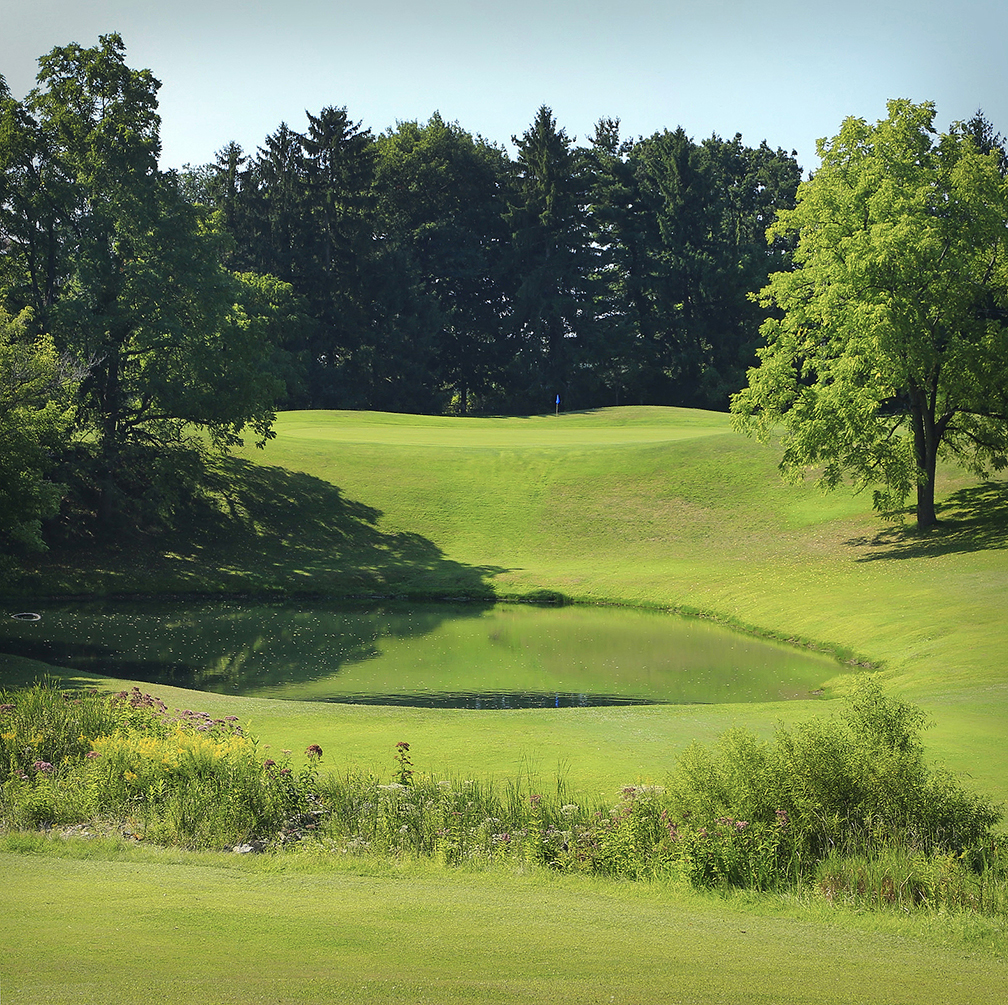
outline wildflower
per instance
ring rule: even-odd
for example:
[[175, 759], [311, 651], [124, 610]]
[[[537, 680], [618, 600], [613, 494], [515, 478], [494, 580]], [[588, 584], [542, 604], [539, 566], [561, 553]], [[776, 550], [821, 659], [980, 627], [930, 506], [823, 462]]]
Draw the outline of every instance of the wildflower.
[[94, 750], [90, 750], [84, 755], [88, 759], [92, 759], [96, 758], [100, 756], [98, 752]]
[[396, 744], [396, 749], [404, 753], [409, 751], [409, 742], [401, 741]]
[[743, 820], [735, 820], [735, 826], [738, 831], [742, 831], [748, 827], [748, 822]]
[[11, 703], [4, 703], [0, 705], [0, 713], [6, 713], [15, 710], [15, 705]]
[[530, 797], [530, 803], [533, 809], [537, 809], [541, 802], [542, 798], [541, 794], [531, 794]]
[[789, 821], [788, 815], [786, 811], [778, 808], [776, 811], [777, 824], [781, 827], [786, 827]]
[[264, 766], [265, 768], [269, 768], [275, 766], [275, 762], [272, 758], [265, 759]]
[[51, 772], [53, 769], [53, 765], [49, 762], [42, 760], [36, 760], [34, 763], [34, 767], [37, 772], [45, 774]]
[[323, 753], [321, 746], [317, 744], [311, 744], [306, 749], [305, 754], [311, 759], [315, 758], [322, 759]]

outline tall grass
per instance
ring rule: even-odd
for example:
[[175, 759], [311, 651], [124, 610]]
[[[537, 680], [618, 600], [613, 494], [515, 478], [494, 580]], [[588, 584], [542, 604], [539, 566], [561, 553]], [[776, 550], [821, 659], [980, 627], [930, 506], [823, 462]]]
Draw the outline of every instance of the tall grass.
[[316, 756], [296, 775], [285, 758], [281, 763], [260, 758], [255, 740], [246, 735], [233, 716], [218, 720], [188, 709], [171, 711], [158, 699], [134, 689], [114, 695], [64, 693], [49, 681], [20, 691], [0, 693], [0, 824], [9, 828], [89, 823], [103, 828], [116, 827], [132, 837], [188, 847], [224, 847], [266, 835], [280, 838], [315, 809]]
[[265, 760], [237, 722], [169, 708], [142, 692], [74, 697], [48, 684], [0, 695], [2, 778], [0, 821], [7, 830], [79, 823], [118, 828], [133, 838], [186, 847], [263, 850], [309, 839], [335, 854], [430, 859], [452, 866], [503, 863], [631, 879], [678, 879], [698, 888], [731, 887], [758, 890], [814, 890], [834, 902], [852, 901], [877, 906], [1004, 913], [1008, 899], [1008, 856], [993, 829], [1001, 815], [990, 802], [963, 789], [954, 777], [926, 765], [920, 738], [924, 718], [916, 707], [888, 696], [868, 677], [855, 688], [842, 718], [813, 720], [763, 743], [741, 728], [728, 731], [713, 749], [695, 745], [685, 750], [664, 786], [626, 785], [616, 803], [572, 793], [562, 773], [547, 787], [528, 769], [504, 783], [470, 778], [441, 778], [413, 771], [407, 742], [397, 743], [391, 779], [353, 769], [321, 776], [322, 748], [310, 744], [303, 767], [292, 768], [289, 751]]

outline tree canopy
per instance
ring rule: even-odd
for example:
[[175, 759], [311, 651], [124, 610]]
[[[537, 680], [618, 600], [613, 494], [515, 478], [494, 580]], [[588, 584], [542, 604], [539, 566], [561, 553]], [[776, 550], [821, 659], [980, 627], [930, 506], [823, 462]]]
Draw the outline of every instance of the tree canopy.
[[936, 459], [945, 454], [980, 476], [1005, 467], [1008, 454], [1008, 191], [1003, 148], [979, 117], [939, 135], [934, 127], [935, 105], [890, 100], [887, 118], [872, 125], [849, 117], [835, 138], [819, 142], [820, 169], [799, 187], [796, 208], [779, 211], [769, 234], [771, 240], [797, 238], [793, 270], [774, 273], [759, 295], [763, 305], [779, 312], [764, 323], [760, 365], [750, 370], [748, 387], [732, 398], [737, 425], [767, 439], [781, 423], [785, 429], [782, 473], [797, 478], [817, 468], [821, 485], [831, 489], [849, 477], [857, 489], [873, 485], [875, 506], [884, 513], [896, 513], [915, 489], [917, 524], [923, 529], [936, 523], [934, 499]]
[[42, 521], [56, 513], [63, 488], [49, 479], [54, 457], [74, 419], [74, 397], [83, 369], [71, 359], [58, 353], [51, 339], [44, 335], [33, 337], [29, 334], [31, 316], [27, 309], [13, 319], [0, 306], [0, 556], [16, 548], [39, 549], [43, 548]]
[[87, 50], [75, 44], [56, 48], [39, 60], [38, 84], [21, 103], [0, 91], [0, 305], [15, 314], [29, 307], [27, 337], [51, 336], [57, 349], [86, 363], [76, 412], [99, 449], [106, 497], [112, 494], [122, 451], [129, 446], [174, 442], [186, 427], [202, 428], [219, 444], [235, 443], [247, 425], [261, 438], [269, 437], [274, 405], [282, 387], [272, 367], [273, 351], [265, 336], [269, 326], [251, 322], [244, 307], [246, 286], [222, 266], [223, 238], [212, 219], [183, 197], [176, 174], [159, 170], [158, 82], [148, 70], [135, 70], [126, 65], [123, 39], [112, 33]]

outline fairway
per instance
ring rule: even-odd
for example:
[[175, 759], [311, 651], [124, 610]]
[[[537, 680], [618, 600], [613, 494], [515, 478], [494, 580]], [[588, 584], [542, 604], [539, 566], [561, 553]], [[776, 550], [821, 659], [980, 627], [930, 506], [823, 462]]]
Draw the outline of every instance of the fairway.
[[926, 919], [858, 918], [847, 912], [692, 895], [666, 887], [509, 873], [449, 871], [407, 865], [399, 868], [289, 859], [281, 865], [231, 856], [138, 852], [118, 861], [41, 858], [0, 853], [9, 890], [0, 927], [7, 976], [0, 990], [20, 1005], [137, 1000], [152, 993], [165, 1001], [191, 1003], [455, 1002], [692, 1003], [749, 1001], [769, 1005], [980, 1003], [1003, 1001], [1008, 978], [1003, 937], [989, 922], [949, 921], [944, 932]]
[[[676, 611], [821, 652], [832, 660], [826, 695], [840, 694], [855, 664], [872, 665], [890, 689], [922, 705], [936, 725], [925, 734], [929, 755], [1001, 802], [1008, 796], [1008, 484], [980, 483], [951, 468], [940, 472], [940, 531], [924, 537], [876, 518], [866, 497], [784, 485], [777, 472], [778, 452], [733, 433], [724, 414], [632, 407], [580, 414], [507, 419], [462, 419], [346, 412], [282, 414], [273, 441], [222, 463], [215, 504], [190, 528], [144, 554], [96, 553], [86, 569], [45, 559], [13, 588], [19, 600], [55, 583], [63, 593], [237, 593], [347, 597], [547, 599]], [[98, 845], [65, 859], [46, 854], [5, 854], [4, 945], [17, 945], [0, 975], [13, 1002], [110, 1001], [156, 987], [165, 1001], [890, 1002], [1005, 1001], [1004, 924], [956, 917], [856, 916], [824, 904], [694, 895], [662, 886], [341, 862], [302, 857], [279, 864]], [[347, 705], [158, 689], [170, 706], [238, 716], [272, 750], [322, 744], [329, 769], [356, 766], [390, 778], [394, 744], [408, 740], [416, 770], [458, 777], [563, 779], [572, 792], [615, 794], [623, 784], [662, 780], [678, 752], [694, 739], [707, 743], [734, 724], [770, 737], [776, 724], [833, 711], [831, 700], [491, 711]], [[5, 657], [3, 678], [13, 683], [46, 670], [43, 665]], [[119, 687], [121, 682], [68, 673], [67, 682]], [[136, 952], [116, 955], [125, 940]]]

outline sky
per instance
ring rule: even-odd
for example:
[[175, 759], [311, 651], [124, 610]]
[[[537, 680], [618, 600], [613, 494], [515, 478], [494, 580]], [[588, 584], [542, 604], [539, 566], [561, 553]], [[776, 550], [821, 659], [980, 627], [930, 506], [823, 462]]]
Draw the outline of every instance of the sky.
[[433, 112], [512, 150], [511, 137], [522, 134], [545, 103], [569, 136], [586, 143], [599, 117], [619, 117], [623, 136], [634, 137], [681, 125], [693, 139], [741, 134], [745, 143], [794, 150], [806, 171], [817, 166], [815, 139], [835, 135], [845, 117], [884, 118], [889, 97], [936, 102], [940, 130], [982, 108], [997, 130], [1008, 134], [1008, 4], [1003, 0], [832, 0], [706, 0], [514, 0], [490, 3], [485, 0], [262, 0], [257, 4], [227, 0], [0, 0], [0, 72], [18, 99], [33, 86], [39, 56], [71, 41], [91, 47], [102, 33], [118, 31], [125, 41], [129, 66], [151, 69], [160, 82], [162, 168], [206, 163], [231, 139], [251, 153], [283, 121], [298, 131], [306, 128], [305, 112], [336, 105], [377, 134], [403, 120], [427, 120]]

